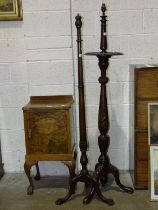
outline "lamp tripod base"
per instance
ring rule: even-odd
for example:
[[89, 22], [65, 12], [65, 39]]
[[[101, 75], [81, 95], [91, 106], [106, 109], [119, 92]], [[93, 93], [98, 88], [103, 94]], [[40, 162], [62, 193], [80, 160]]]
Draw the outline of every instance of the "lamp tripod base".
[[[106, 186], [106, 184], [108, 180], [108, 174], [112, 174], [116, 183], [119, 187], [122, 190], [127, 193], [132, 194], [134, 191], [132, 187], [128, 187], [122, 184], [120, 180], [120, 174], [118, 168], [113, 165], [110, 163], [104, 165], [104, 162], [103, 164], [99, 163], [97, 163], [96, 166], [96, 174], [98, 170], [99, 171], [100, 171], [99, 179], [102, 185], [102, 186]], [[106, 160], [105, 162], [107, 162]]]
[[109, 175], [111, 173], [114, 177], [116, 183], [119, 187], [121, 189], [125, 192], [131, 194], [133, 193], [133, 188], [123, 185], [120, 180], [120, 174], [118, 169], [110, 163], [106, 164], [108, 161], [103, 162], [105, 163], [97, 163], [95, 169], [96, 169], [94, 174], [92, 175], [94, 176], [88, 175], [90, 174], [84, 175], [81, 174], [77, 175], [75, 173], [75, 169], [74, 167], [72, 172], [72, 167], [69, 167], [69, 169], [71, 169], [68, 192], [65, 197], [57, 199], [55, 203], [56, 205], [60, 205], [63, 204], [68, 201], [75, 192], [76, 186], [78, 182], [84, 182], [85, 184], [85, 186], [89, 186], [91, 187], [90, 190], [83, 200], [83, 204], [89, 204], [93, 198], [95, 194], [97, 195], [100, 200], [109, 205], [114, 205], [114, 201], [111, 199], [104, 197], [100, 189], [100, 184], [101, 182], [102, 186], [106, 186], [108, 177], [108, 173]]
[[69, 187], [67, 195], [63, 198], [61, 198], [57, 199], [55, 203], [56, 205], [60, 205], [64, 203], [69, 200], [71, 196], [75, 193], [75, 190], [77, 182], [84, 182], [86, 186], [87, 184], [91, 186], [91, 189], [87, 196], [83, 198], [83, 204], [89, 204], [91, 201], [95, 193], [96, 193], [99, 199], [105, 203], [109, 205], [113, 205], [114, 203], [115, 202], [111, 199], [107, 199], [109, 198], [104, 197], [99, 187], [99, 181], [98, 177], [93, 176], [93, 177], [89, 175], [85, 175], [79, 174], [80, 175], [75, 175], [70, 181]]

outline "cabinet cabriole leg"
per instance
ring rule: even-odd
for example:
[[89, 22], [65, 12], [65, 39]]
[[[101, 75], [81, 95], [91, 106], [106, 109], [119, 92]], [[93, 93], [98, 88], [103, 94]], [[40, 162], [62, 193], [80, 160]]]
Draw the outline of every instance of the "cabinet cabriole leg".
[[27, 189], [27, 193], [28, 195], [32, 195], [33, 193], [34, 188], [33, 183], [33, 181], [30, 173], [31, 169], [32, 166], [36, 164], [36, 162], [30, 161], [25, 161], [24, 166], [24, 170], [28, 178], [30, 184]]

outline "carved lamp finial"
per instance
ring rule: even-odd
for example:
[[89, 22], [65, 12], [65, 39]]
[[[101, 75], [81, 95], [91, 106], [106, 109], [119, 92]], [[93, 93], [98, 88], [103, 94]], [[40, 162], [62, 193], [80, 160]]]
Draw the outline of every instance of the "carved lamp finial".
[[105, 13], [107, 9], [106, 10], [106, 6], [105, 3], [102, 3], [101, 11], [103, 12], [103, 16], [105, 16]]
[[107, 48], [107, 40], [106, 25], [106, 17], [105, 13], [106, 11], [106, 7], [105, 3], [102, 3], [101, 12], [102, 10], [101, 23], [101, 39], [100, 48], [102, 52], [106, 52]]
[[75, 25], [77, 28], [81, 28], [82, 24], [82, 20], [81, 22], [82, 17], [78, 14], [75, 18], [76, 20]]

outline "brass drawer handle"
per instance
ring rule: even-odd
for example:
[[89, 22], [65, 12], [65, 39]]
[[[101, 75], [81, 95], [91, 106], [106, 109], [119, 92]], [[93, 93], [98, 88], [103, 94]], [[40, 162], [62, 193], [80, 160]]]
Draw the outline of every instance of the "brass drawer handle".
[[29, 129], [28, 132], [28, 138], [31, 139], [32, 137], [32, 129]]

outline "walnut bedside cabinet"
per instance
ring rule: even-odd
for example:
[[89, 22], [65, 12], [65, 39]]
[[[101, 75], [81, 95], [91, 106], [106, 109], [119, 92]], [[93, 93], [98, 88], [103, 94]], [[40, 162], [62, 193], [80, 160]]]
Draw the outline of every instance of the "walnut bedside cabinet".
[[33, 181], [30, 172], [32, 166], [35, 165], [37, 170], [37, 173], [35, 177], [36, 181], [40, 179], [40, 173], [38, 163], [38, 161], [62, 161], [69, 168], [70, 177], [75, 175], [75, 163], [76, 155], [74, 151], [74, 146], [72, 142], [72, 130], [73, 126], [72, 121], [72, 108], [73, 100], [72, 96], [31, 96], [30, 101], [27, 105], [23, 107], [24, 120], [25, 136], [26, 153], [25, 160], [24, 169], [27, 176], [29, 180], [30, 185], [29, 185], [26, 193], [30, 195], [33, 194], [34, 187], [33, 186]]

